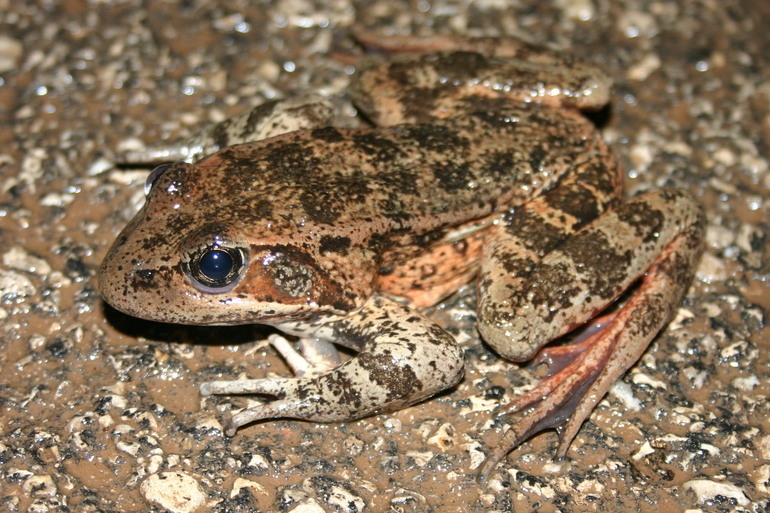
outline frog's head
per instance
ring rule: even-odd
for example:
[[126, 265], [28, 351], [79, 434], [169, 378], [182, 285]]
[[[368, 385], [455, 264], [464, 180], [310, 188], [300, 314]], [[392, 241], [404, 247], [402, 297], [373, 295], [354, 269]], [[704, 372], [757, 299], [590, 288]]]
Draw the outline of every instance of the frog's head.
[[178, 163], [157, 168], [148, 179], [148, 198], [143, 208], [119, 235], [103, 261], [98, 275], [100, 292], [110, 305], [128, 314], [150, 320], [188, 324], [230, 324], [283, 322], [317, 313], [342, 313], [354, 307], [340, 292], [342, 288], [321, 269], [310, 244], [304, 244], [278, 230], [270, 230], [271, 223], [251, 216], [236, 203], [218, 194], [215, 176], [206, 175], [207, 166]]

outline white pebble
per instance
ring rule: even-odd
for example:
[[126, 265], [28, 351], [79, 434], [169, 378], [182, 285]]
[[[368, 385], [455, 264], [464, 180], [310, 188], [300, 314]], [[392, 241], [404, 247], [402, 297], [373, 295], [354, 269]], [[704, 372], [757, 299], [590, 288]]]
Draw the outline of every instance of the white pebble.
[[23, 52], [23, 48], [21, 42], [5, 35], [0, 35], [0, 73], [10, 71], [18, 67], [20, 58]]
[[159, 474], [153, 474], [142, 483], [141, 490], [146, 499], [173, 513], [191, 513], [195, 511], [205, 503], [205, 493], [197, 480], [188, 474], [181, 472], [164, 472]]
[[747, 506], [749, 501], [744, 491], [737, 486], [730, 483], [713, 481], [704, 479], [686, 481], [683, 488], [691, 490], [696, 494], [699, 503], [708, 503], [716, 500], [718, 496], [734, 500], [738, 505]]

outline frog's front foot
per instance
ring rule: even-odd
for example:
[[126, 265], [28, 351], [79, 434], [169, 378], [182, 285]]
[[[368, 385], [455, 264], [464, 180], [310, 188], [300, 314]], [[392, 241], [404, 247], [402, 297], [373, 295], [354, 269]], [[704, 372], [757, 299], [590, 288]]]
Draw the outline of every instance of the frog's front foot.
[[239, 427], [255, 421], [271, 418], [286, 417], [325, 421], [317, 415], [312, 406], [312, 401], [304, 401], [299, 398], [303, 395], [315, 393], [313, 380], [305, 378], [267, 378], [263, 379], [250, 379], [227, 381], [215, 381], [203, 383], [200, 388], [201, 396], [240, 394], [259, 394], [279, 397], [279, 399], [254, 407], [248, 408], [233, 416], [227, 423], [225, 427], [225, 433], [229, 436], [233, 436]]
[[233, 394], [258, 394], [285, 397], [292, 396], [295, 400], [281, 399], [245, 410], [229, 419], [224, 432], [229, 436], [233, 436], [239, 427], [261, 419], [289, 416], [302, 417], [308, 406], [295, 399], [300, 396], [308, 396], [313, 394], [313, 385], [312, 378], [325, 374], [335, 368], [341, 363], [338, 351], [331, 343], [317, 339], [300, 339], [297, 343], [299, 350], [286, 338], [277, 334], [270, 334], [268, 338], [269, 343], [284, 359], [298, 379], [284, 378], [248, 379], [226, 381], [215, 381], [203, 383], [199, 389], [202, 396]]
[[[520, 305], [509, 315], [494, 321], [497, 332], [489, 329], [492, 323], [488, 315], [497, 308], [497, 298], [481, 295], [482, 335], [503, 355], [514, 360], [529, 360], [540, 349], [538, 360], [553, 359], [550, 376], [506, 408], [503, 414], [511, 414], [531, 407], [524, 417], [511, 426], [483, 464], [479, 477], [483, 481], [506, 454], [531, 436], [546, 429], [555, 428], [560, 436], [559, 456], [563, 456], [582, 424], [613, 383], [640, 357], [653, 338], [673, 316], [690, 282], [702, 249], [704, 218], [700, 206], [689, 193], [674, 190], [646, 194], [623, 203], [578, 232], [544, 258], [527, 280], [529, 284], [518, 296], [507, 298], [509, 304]], [[637, 280], [638, 284], [624, 305], [604, 320], [607, 325], [574, 346], [541, 349], [545, 343], [587, 322]]]
[[382, 412], [396, 410], [416, 403], [457, 383], [463, 374], [463, 353], [451, 335], [415, 310], [375, 295], [358, 311], [342, 318], [282, 324], [280, 329], [298, 335], [310, 331], [358, 351], [353, 358], [332, 369], [315, 376], [208, 382], [201, 386], [201, 395], [254, 394], [273, 396], [275, 400], [244, 410], [233, 416], [226, 426], [226, 434], [233, 435], [239, 427], [260, 420], [272, 418], [294, 418], [319, 422], [337, 422], [354, 420]]

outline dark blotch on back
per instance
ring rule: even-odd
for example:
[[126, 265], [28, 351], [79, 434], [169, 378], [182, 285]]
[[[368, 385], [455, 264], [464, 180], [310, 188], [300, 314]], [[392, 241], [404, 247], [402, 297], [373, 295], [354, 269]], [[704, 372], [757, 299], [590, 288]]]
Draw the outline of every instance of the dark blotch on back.
[[294, 181], [298, 178], [313, 176], [312, 170], [319, 165], [319, 160], [315, 155], [312, 148], [299, 143], [285, 143], [272, 146], [266, 153], [265, 158], [265, 162], [274, 172], [277, 179], [284, 178], [288, 180]]
[[495, 151], [485, 155], [486, 168], [485, 168], [486, 172], [492, 175], [500, 181], [501, 187], [504, 187], [506, 183], [514, 173], [514, 169], [517, 167], [517, 163], [511, 151]]
[[545, 196], [546, 201], [551, 207], [575, 218], [575, 222], [571, 227], [572, 230], [577, 230], [598, 217], [601, 212], [596, 195], [587, 189], [580, 187], [568, 187], [570, 188], [555, 189]]
[[559, 227], [544, 222], [538, 213], [524, 209], [520, 210], [514, 209], [506, 213], [505, 219], [506, 225], [505, 230], [519, 241], [522, 246], [534, 252], [538, 255], [543, 256], [552, 249], [568, 235]]
[[211, 133], [211, 138], [214, 142], [214, 148], [217, 149], [223, 148], [231, 144], [231, 135], [229, 131], [229, 124], [225, 123], [220, 123], [214, 127]]
[[422, 389], [423, 385], [409, 365], [395, 365], [394, 356], [384, 355], [374, 355], [370, 353], [360, 353], [358, 357], [360, 365], [369, 372], [369, 376], [370, 380], [387, 389], [388, 393], [387, 402], [416, 395]]
[[472, 116], [481, 120], [490, 127], [496, 129], [501, 129], [514, 130], [518, 125], [518, 120], [507, 113], [499, 112], [493, 109], [488, 110], [479, 110], [472, 113]]
[[356, 151], [363, 155], [371, 157], [373, 162], [382, 162], [395, 161], [403, 152], [397, 143], [375, 132], [369, 131], [355, 134], [352, 139], [356, 146]]
[[463, 83], [475, 80], [488, 74], [490, 70], [490, 58], [477, 52], [465, 51], [455, 51], [448, 53], [444, 53], [426, 54], [425, 58], [431, 63], [439, 76], [446, 79], [450, 83], [456, 81]]
[[320, 249], [321, 253], [330, 252], [346, 255], [351, 245], [351, 241], [349, 237], [345, 237], [343, 236], [337, 237], [325, 235], [321, 238], [320, 245]]
[[[573, 298], [581, 292], [580, 285], [576, 283], [568, 268], [564, 264], [559, 263], [551, 266], [543, 265], [539, 267], [538, 281], [530, 283], [529, 287], [524, 291], [519, 292], [520, 297], [525, 298], [533, 307], [541, 309], [545, 306], [543, 319], [549, 322], [560, 312], [571, 305]], [[504, 315], [510, 317], [512, 312]]]
[[549, 153], [540, 145], [537, 146], [532, 148], [529, 153], [529, 162], [532, 170], [537, 171], [541, 169], [543, 163], [546, 159]]
[[262, 198], [257, 200], [254, 204], [252, 209], [252, 213], [255, 219], [266, 219], [271, 218], [273, 211], [273, 203], [267, 199]]
[[345, 138], [336, 127], [325, 127], [312, 130], [311, 134], [314, 139], [316, 139], [327, 142], [339, 142], [345, 140]]
[[330, 224], [334, 223], [340, 216], [340, 206], [337, 197], [339, 193], [333, 193], [327, 189], [316, 189], [314, 190], [305, 190], [300, 194], [299, 199], [305, 211], [310, 219], [319, 223]]
[[155, 275], [155, 270], [138, 270], [133, 274], [131, 282], [133, 287], [137, 290], [143, 290], [154, 289], [158, 287], [158, 282], [154, 279]]
[[177, 215], [168, 216], [166, 220], [166, 227], [169, 233], [185, 233], [193, 223], [195, 220], [194, 215], [178, 213]]
[[460, 150], [468, 148], [470, 142], [451, 128], [440, 124], [421, 124], [406, 125], [402, 126], [408, 135], [408, 138], [413, 139], [420, 148], [429, 151], [444, 153], [448, 156], [455, 154]]
[[467, 164], [449, 161], [433, 166], [432, 170], [435, 178], [442, 189], [450, 193], [458, 191], [468, 187], [469, 179], [470, 178]]
[[591, 283], [591, 294], [604, 299], [610, 299], [614, 297], [617, 289], [616, 284], [623, 282], [628, 272], [629, 265], [633, 259], [632, 250], [623, 251], [618, 249], [604, 234], [593, 232], [580, 232], [569, 240], [569, 246], [563, 248], [568, 257], [573, 261], [579, 270], [590, 274], [587, 283]]

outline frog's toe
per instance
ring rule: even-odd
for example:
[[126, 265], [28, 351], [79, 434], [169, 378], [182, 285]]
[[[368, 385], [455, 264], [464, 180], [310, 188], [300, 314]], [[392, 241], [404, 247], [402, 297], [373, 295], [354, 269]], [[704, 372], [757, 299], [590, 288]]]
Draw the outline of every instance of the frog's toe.
[[233, 416], [228, 422], [225, 428], [225, 433], [229, 436], [233, 436], [239, 427], [259, 420], [282, 417], [290, 417], [303, 418], [303, 401], [285, 398], [288, 396], [295, 397], [294, 391], [298, 382], [297, 378], [265, 378], [263, 379], [246, 379], [226, 381], [212, 381], [201, 384], [200, 389], [201, 396], [239, 394], [255, 394], [275, 396], [281, 398], [257, 406], [246, 409]]
[[282, 417], [299, 417], [299, 410], [301, 405], [294, 401], [286, 400], [276, 400], [267, 403], [245, 409], [238, 413], [232, 416], [225, 426], [225, 434], [228, 436], [234, 436], [239, 428], [248, 424], [261, 420]]
[[227, 423], [225, 431], [228, 436], [234, 435], [238, 428], [256, 421], [275, 418], [292, 418], [322, 422], [354, 419], [353, 413], [344, 405], [328, 406], [328, 400], [324, 398], [317, 379], [311, 378], [264, 378], [262, 379], [247, 379], [227, 381], [214, 381], [203, 383], [199, 389], [202, 396], [218, 395], [249, 394], [265, 395], [276, 397], [274, 400], [245, 409], [233, 416]]
[[[578, 346], [570, 347], [570, 351], [576, 352], [576, 357], [573, 361], [538, 383], [536, 387], [518, 398], [504, 408], [500, 415], [508, 416], [532, 407], [525, 415], [511, 426], [498, 444], [488, 456], [481, 470], [479, 478], [484, 481], [500, 460], [509, 452], [534, 435], [548, 429], [555, 428], [561, 438], [557, 456], [563, 456], [577, 431], [572, 426], [579, 428], [609, 387], [625, 369], [616, 369], [612, 359], [617, 357], [618, 334], [601, 333], [580, 342]], [[609, 369], [614, 372], [603, 372]]]
[[[550, 429], [556, 429], [560, 439], [558, 456], [564, 456], [578, 429], [615, 380], [626, 371], [627, 351], [642, 352], [650, 340], [629, 340], [622, 321], [616, 318], [605, 330], [561, 351], [556, 349], [558, 369], [549, 368], [550, 375], [539, 382], [536, 387], [518, 398], [504, 408], [500, 415], [510, 415], [532, 407], [505, 432], [502, 439], [488, 456], [481, 470], [479, 478], [484, 481], [500, 460], [510, 451], [537, 433]], [[562, 365], [567, 354], [575, 357], [570, 363]], [[635, 345], [633, 350], [628, 344]], [[539, 355], [540, 359], [547, 358]]]
[[202, 396], [235, 394], [253, 394], [278, 395], [283, 395], [294, 380], [290, 378], [266, 378], [264, 379], [246, 379], [222, 381], [212, 381], [203, 383], [200, 387], [200, 392]]
[[[553, 393], [570, 376], [577, 376], [579, 380], [591, 380], [601, 368], [587, 363], [591, 361], [605, 366], [609, 357], [601, 352], [607, 348], [601, 344], [607, 326], [611, 325], [616, 316], [617, 312], [606, 314], [592, 320], [570, 344], [542, 347], [526, 367], [532, 370], [541, 365], [545, 365], [547, 369], [547, 374], [533, 389], [517, 398], [505, 408], [502, 414], [512, 414], [523, 410], [537, 403]], [[605, 344], [609, 339], [604, 337]]]

